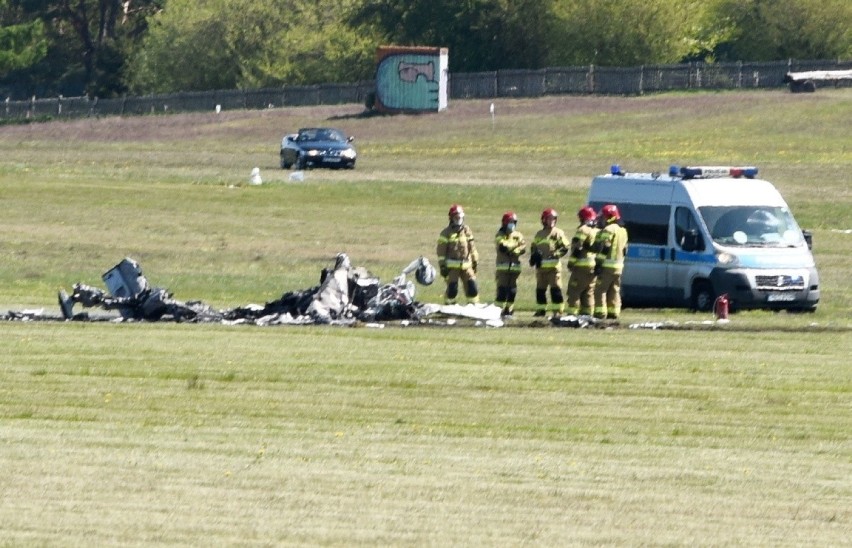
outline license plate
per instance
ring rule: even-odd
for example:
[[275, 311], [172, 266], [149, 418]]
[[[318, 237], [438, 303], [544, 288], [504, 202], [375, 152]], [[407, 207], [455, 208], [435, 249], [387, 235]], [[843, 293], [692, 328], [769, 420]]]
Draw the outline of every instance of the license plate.
[[337, 157], [327, 157], [323, 160], [327, 163], [337, 163], [341, 161], [341, 159]]
[[784, 302], [795, 301], [796, 295], [792, 293], [773, 293], [768, 295], [767, 300], [769, 302]]

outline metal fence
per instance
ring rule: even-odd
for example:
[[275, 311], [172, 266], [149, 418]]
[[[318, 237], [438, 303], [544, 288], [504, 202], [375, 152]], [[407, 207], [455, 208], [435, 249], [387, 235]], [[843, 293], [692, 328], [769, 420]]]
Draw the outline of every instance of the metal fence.
[[[785, 86], [786, 73], [819, 70], [852, 70], [852, 61], [802, 61], [791, 60], [779, 62], [657, 65], [622, 68], [590, 66], [549, 68], [536, 70], [504, 70], [474, 73], [450, 73], [449, 78], [449, 99], [479, 99], [576, 94], [631, 95], [679, 90], [701, 89], [708, 90], [774, 88]], [[191, 92], [105, 99], [84, 97], [33, 98], [25, 101], [6, 101], [0, 108], [0, 120], [137, 115], [341, 104], [365, 104], [375, 87], [371, 80], [352, 84], [335, 84], [242, 90], [226, 90]], [[851, 81], [837, 81], [828, 85], [852, 87]]]

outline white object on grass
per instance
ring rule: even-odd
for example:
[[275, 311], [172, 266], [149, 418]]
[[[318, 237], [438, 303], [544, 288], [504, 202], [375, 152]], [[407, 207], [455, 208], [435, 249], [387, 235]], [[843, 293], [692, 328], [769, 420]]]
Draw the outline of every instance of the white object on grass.
[[250, 184], [255, 185], [262, 185], [262, 180], [259, 169], [260, 168], [256, 167], [252, 169], [250, 179]]

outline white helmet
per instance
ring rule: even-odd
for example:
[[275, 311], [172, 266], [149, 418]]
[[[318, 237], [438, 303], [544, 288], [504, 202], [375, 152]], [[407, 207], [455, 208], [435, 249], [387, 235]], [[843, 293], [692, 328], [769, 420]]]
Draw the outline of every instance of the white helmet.
[[420, 257], [420, 263], [415, 272], [415, 277], [418, 282], [419, 283], [425, 286], [431, 285], [434, 281], [436, 277], [435, 269], [426, 257]]

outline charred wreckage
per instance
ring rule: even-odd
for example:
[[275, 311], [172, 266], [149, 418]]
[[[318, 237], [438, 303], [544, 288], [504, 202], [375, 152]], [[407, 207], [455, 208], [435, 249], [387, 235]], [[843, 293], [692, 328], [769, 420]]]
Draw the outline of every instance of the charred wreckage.
[[118, 312], [123, 321], [166, 321], [208, 323], [250, 323], [260, 325], [293, 324], [350, 324], [358, 321], [365, 322], [393, 320], [416, 320], [429, 311], [414, 300], [415, 286], [406, 276], [413, 272], [419, 284], [430, 285], [435, 277], [434, 268], [424, 256], [416, 259], [391, 283], [385, 284], [363, 267], [353, 267], [349, 258], [344, 252], [336, 256], [332, 267], [322, 269], [319, 284], [309, 289], [285, 292], [280, 298], [262, 305], [251, 304], [227, 310], [217, 310], [200, 301], [177, 301], [168, 290], [150, 285], [137, 262], [127, 257], [102, 275], [107, 291], [81, 283], [75, 283], [71, 292], [59, 291], [58, 300], [64, 320], [85, 321], [91, 319], [87, 311], [74, 313], [75, 305]]
[[[39, 320], [141, 322], [169, 321], [187, 323], [219, 323], [229, 325], [247, 324], [260, 326], [321, 324], [349, 326], [357, 324], [384, 328], [385, 322], [398, 321], [402, 325], [469, 325], [502, 328], [501, 308], [491, 304], [443, 305], [422, 303], [415, 300], [416, 284], [407, 277], [412, 274], [419, 285], [429, 286], [436, 279], [436, 272], [429, 260], [422, 256], [412, 261], [389, 283], [384, 283], [364, 267], [353, 267], [347, 254], [339, 252], [334, 259], [333, 266], [321, 269], [319, 284], [308, 289], [285, 292], [280, 298], [261, 305], [252, 304], [219, 311], [201, 301], [182, 301], [175, 299], [169, 290], [151, 285], [134, 259], [127, 257], [101, 275], [107, 291], [79, 282], [74, 284], [70, 292], [62, 289], [57, 293], [61, 316], [44, 315], [43, 310], [8, 311], [1, 319], [11, 321], [35, 321]], [[568, 327], [596, 326], [597, 321], [590, 317], [567, 316], [550, 322], [557, 326]], [[74, 311], [77, 304], [86, 309], [100, 309], [110, 314]]]

